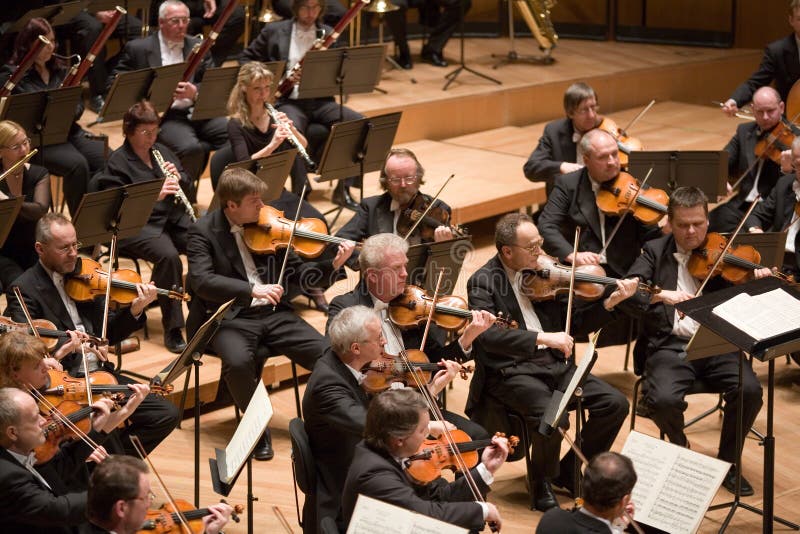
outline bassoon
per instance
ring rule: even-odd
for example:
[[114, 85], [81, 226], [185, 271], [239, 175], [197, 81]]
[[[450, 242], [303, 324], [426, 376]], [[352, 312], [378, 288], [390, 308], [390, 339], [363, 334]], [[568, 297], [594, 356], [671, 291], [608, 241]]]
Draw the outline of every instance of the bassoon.
[[102, 50], [110, 36], [117, 26], [122, 16], [126, 14], [126, 10], [117, 5], [112, 16], [95, 41], [84, 59], [72, 67], [60, 86], [61, 88], [77, 86], [92, 66], [97, 56]]
[[46, 39], [42, 34], [33, 43], [29, 51], [23, 58], [15, 70], [0, 90], [0, 97], [5, 97], [10, 95], [16, 85], [30, 68], [33, 64], [42, 46], [49, 45], [50, 41]]

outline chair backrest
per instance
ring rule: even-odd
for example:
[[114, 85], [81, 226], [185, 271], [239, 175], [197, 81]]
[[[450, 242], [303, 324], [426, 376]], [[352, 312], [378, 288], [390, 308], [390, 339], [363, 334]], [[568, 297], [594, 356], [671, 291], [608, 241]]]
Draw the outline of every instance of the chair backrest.
[[295, 482], [304, 494], [309, 495], [313, 495], [316, 491], [316, 468], [307, 433], [306, 433], [302, 419], [298, 418], [293, 418], [289, 424], [289, 428], [292, 450], [292, 458], [294, 466], [294, 472]]

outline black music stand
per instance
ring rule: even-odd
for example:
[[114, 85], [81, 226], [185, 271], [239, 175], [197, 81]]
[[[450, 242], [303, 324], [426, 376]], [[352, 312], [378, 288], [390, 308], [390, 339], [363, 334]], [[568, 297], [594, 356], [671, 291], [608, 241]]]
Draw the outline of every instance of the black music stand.
[[[743, 292], [753, 296], [780, 288], [795, 298], [800, 300], [800, 290], [775, 277], [768, 277], [725, 289], [677, 304], [676, 308], [708, 329], [727, 343], [719, 346], [716, 354], [739, 350], [739, 381], [738, 386], [741, 391], [743, 362], [746, 353], [762, 361], [768, 361], [767, 429], [763, 439], [764, 451], [763, 499], [763, 511], [740, 500], [742, 434], [741, 430], [743, 415], [743, 399], [740, 393], [737, 405], [737, 447], [738, 453], [736, 461], [737, 475], [736, 488], [734, 500], [730, 502], [711, 506], [709, 510], [731, 507], [722, 525], [720, 532], [725, 530], [739, 507], [761, 515], [763, 520], [763, 532], [772, 532], [774, 520], [796, 530], [800, 530], [800, 525], [795, 524], [774, 515], [774, 487], [775, 439], [773, 431], [774, 409], [774, 358], [800, 349], [800, 327], [776, 336], [760, 340], [756, 340], [723, 319], [713, 314], [713, 308]], [[687, 359], [695, 359], [690, 342], [687, 346]]]
[[[402, 112], [395, 112], [373, 117], [338, 123], [333, 125], [325, 146], [319, 165], [319, 177], [315, 179], [319, 183], [356, 176], [360, 176], [360, 202], [364, 197], [363, 178], [367, 172], [380, 171], [391, 148], [398, 128]], [[337, 212], [329, 226], [334, 226], [344, 207], [337, 207], [324, 214]]]
[[205, 71], [202, 84], [202, 90], [198, 92], [198, 96], [191, 113], [191, 120], [201, 120], [214, 118], [227, 115], [227, 104], [228, 98], [235, 84], [239, 68], [238, 66], [229, 66], [209, 69]]
[[718, 151], [632, 151], [629, 155], [629, 172], [635, 176], [645, 176], [652, 165], [653, 171], [648, 181], [648, 186], [666, 189], [669, 193], [682, 186], [697, 186], [711, 199], [715, 199], [720, 195], [726, 194], [727, 190], [728, 168], [728, 153], [723, 150]]
[[111, 121], [121, 119], [131, 106], [136, 102], [142, 99], [148, 99], [157, 112], [166, 111], [166, 107], [171, 103], [173, 91], [182, 78], [186, 66], [184, 62], [171, 65], [118, 73], [108, 93], [103, 107], [98, 115], [94, 124], [106, 121]]
[[[235, 168], [242, 168], [255, 174], [267, 185], [267, 189], [261, 200], [266, 204], [280, 197], [285, 183], [297, 155], [297, 149], [291, 149], [271, 154], [265, 157], [254, 160], [246, 160], [228, 164], [224, 169]], [[215, 193], [208, 208], [209, 212], [219, 208], [219, 201]]]
[[23, 197], [15, 197], [17, 198], [12, 198], [0, 200], [0, 247], [2, 247], [6, 240], [11, 230], [19, 212], [24, 199]]
[[421, 286], [428, 291], [433, 292], [436, 288], [439, 272], [444, 269], [440, 291], [441, 295], [452, 294], [455, 289], [464, 259], [471, 249], [471, 236], [465, 236], [443, 241], [422, 243], [410, 246], [407, 254], [409, 261], [407, 268], [409, 283]]
[[23, 16], [15, 22], [13, 26], [9, 29], [8, 33], [15, 33], [21, 31], [28, 23], [32, 18], [42, 18], [47, 19], [51, 26], [55, 27], [65, 24], [86, 8], [89, 3], [89, 0], [80, 0], [53, 5], [46, 6], [29, 11]]
[[459, 36], [460, 46], [459, 67], [445, 75], [446, 82], [443, 87], [443, 91], [446, 91], [452, 82], [456, 80], [459, 75], [462, 71], [466, 71], [484, 79], [493, 82], [498, 85], [502, 85], [501, 81], [485, 74], [479, 72], [471, 68], [466, 65], [464, 47], [465, 43], [464, 24], [464, 18], [465, 14], [463, 1], [459, 0]]

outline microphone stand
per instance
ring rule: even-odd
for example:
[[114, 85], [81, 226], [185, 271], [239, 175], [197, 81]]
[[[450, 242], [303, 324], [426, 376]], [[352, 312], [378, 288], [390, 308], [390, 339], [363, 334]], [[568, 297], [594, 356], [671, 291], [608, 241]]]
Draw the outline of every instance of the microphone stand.
[[465, 43], [464, 24], [464, 16], [465, 16], [463, 0], [459, 0], [459, 29], [460, 51], [460, 66], [453, 71], [445, 75], [446, 82], [443, 87], [443, 91], [446, 91], [452, 82], [456, 80], [456, 79], [462, 71], [466, 71], [480, 77], [492, 82], [498, 85], [502, 85], [502, 82], [494, 78], [479, 72], [471, 68], [466, 65], [464, 47]]

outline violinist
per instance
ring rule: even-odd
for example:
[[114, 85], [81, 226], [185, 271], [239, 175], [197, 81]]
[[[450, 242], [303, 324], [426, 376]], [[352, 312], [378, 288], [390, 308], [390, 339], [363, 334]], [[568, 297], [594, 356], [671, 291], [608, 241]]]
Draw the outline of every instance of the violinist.
[[[101, 335], [104, 307], [102, 298], [89, 302], [75, 302], [65, 290], [64, 281], [76, 268], [79, 248], [74, 227], [66, 217], [57, 213], [48, 213], [37, 222], [36, 248], [40, 260], [15, 281], [33, 319], [48, 319], [59, 329], [70, 333], [70, 340], [56, 347], [52, 354], [72, 376], [82, 376], [81, 345], [87, 335]], [[139, 434], [148, 451], [152, 450], [177, 426], [179, 415], [176, 405], [154, 395], [148, 395], [132, 420], [141, 430]], [[138, 284], [136, 297], [128, 308], [109, 312], [107, 337], [110, 344], [119, 342], [141, 327], [146, 318], [144, 312], [147, 305], [156, 299], [156, 287], [150, 284]], [[113, 365], [103, 360], [107, 349], [103, 346], [98, 348], [97, 352], [87, 351], [88, 372], [100, 369], [113, 370]], [[14, 295], [8, 292], [6, 314], [19, 323], [26, 321], [24, 311]], [[122, 384], [136, 383], [129, 378], [115, 373], [118, 382]]]
[[[89, 485], [86, 508], [89, 524], [82, 528], [81, 534], [134, 534], [140, 531], [147, 516], [149, 506], [153, 504], [155, 495], [152, 491], [147, 466], [142, 460], [132, 457], [111, 455], [93, 471]], [[219, 534], [228, 522], [233, 509], [227, 504], [219, 503], [207, 507], [210, 514], [203, 517], [204, 534]]]
[[[369, 306], [356, 305], [341, 310], [329, 324], [328, 330], [331, 346], [316, 363], [309, 379], [303, 399], [304, 424], [317, 465], [317, 480], [315, 502], [303, 507], [305, 534], [317, 532], [324, 517], [337, 519], [341, 504], [341, 496], [348, 470], [357, 444], [363, 436], [369, 399], [362, 385], [365, 376], [362, 370], [372, 362], [386, 357], [384, 350], [386, 339], [382, 332], [380, 315]], [[458, 364], [450, 361], [441, 363], [442, 367], [428, 387], [432, 395], [438, 395], [457, 374]], [[433, 421], [428, 430], [433, 435], [441, 435], [441, 428]]]
[[[469, 278], [467, 285], [470, 308], [503, 315], [518, 322], [519, 329], [491, 328], [479, 336], [473, 345], [476, 372], [471, 383], [466, 413], [479, 422], [490, 421], [493, 416], [484, 409], [492, 399], [533, 420], [541, 418], [550, 400], [554, 388], [570, 379], [576, 368], [567, 358], [573, 353], [574, 339], [565, 332], [566, 307], [564, 301], [554, 300], [533, 302], [526, 297], [521, 286], [523, 270], [536, 268], [542, 245], [542, 237], [528, 215], [517, 213], [505, 215], [497, 224], [495, 238], [497, 254]], [[588, 419], [582, 431], [584, 451], [589, 457], [609, 449], [628, 413], [629, 404], [624, 395], [610, 385], [590, 374], [583, 385], [583, 407], [588, 410]], [[558, 505], [552, 489], [552, 482], [572, 493], [574, 456], [571, 451], [559, 462], [561, 436], [557, 431], [547, 438], [532, 429], [533, 464], [531, 468], [533, 505], [537, 510], [545, 511]], [[573, 311], [571, 331], [575, 333], [594, 331], [614, 318], [613, 307], [636, 291], [637, 284], [633, 281], [618, 281], [615, 290], [607, 298]]]
[[[483, 530], [485, 522], [492, 522], [499, 530], [502, 520], [494, 504], [476, 499], [468, 488], [466, 477], [459, 477], [453, 483], [441, 478], [426, 486], [413, 485], [404, 473], [406, 459], [417, 452], [428, 433], [428, 407], [419, 393], [410, 389], [385, 391], [374, 398], [367, 412], [364, 441], [358, 444], [347, 478], [342, 498], [344, 524], [349, 524], [358, 495], [364, 495], [474, 531]], [[480, 464], [470, 471], [483, 497], [488, 493], [496, 471], [504, 463], [509, 451], [507, 438], [493, 437], [491, 446], [484, 449]]]
[[550, 122], [546, 125], [543, 134], [534, 150], [522, 168], [527, 179], [534, 182], [545, 182], [547, 195], [549, 197], [559, 177], [582, 169], [584, 165], [579, 143], [583, 134], [597, 127], [601, 120], [598, 111], [598, 99], [594, 89], [584, 82], [578, 82], [569, 86], [565, 92], [562, 103], [567, 117]]
[[[623, 304], [625, 311], [642, 318], [643, 329], [636, 343], [635, 368], [642, 372], [647, 386], [645, 401], [651, 409], [651, 418], [672, 443], [687, 447], [689, 443], [684, 431], [684, 412], [688, 405], [684, 399], [686, 392], [695, 380], [702, 380], [716, 392], [724, 394], [726, 404], [721, 431], [718, 458], [733, 464], [737, 458], [736, 440], [737, 420], [735, 407], [739, 394], [743, 396], [744, 414], [740, 430], [742, 440], [752, 425], [762, 405], [761, 386], [750, 365], [743, 365], [742, 390], [738, 390], [739, 374], [739, 356], [736, 352], [688, 361], [681, 356], [689, 340], [699, 328], [699, 324], [689, 317], [680, 318], [673, 305], [693, 298], [701, 283], [690, 275], [687, 265], [691, 252], [704, 243], [709, 226], [707, 200], [704, 193], [696, 187], [682, 187], [672, 193], [668, 207], [668, 215], [673, 234], [646, 243], [641, 255], [631, 267], [626, 276], [635, 280], [648, 280], [662, 288], [661, 292], [651, 295], [638, 292]], [[737, 470], [733, 465], [722, 483], [727, 490], [734, 492]], [[726, 285], [721, 277], [715, 277], [705, 286], [704, 293]], [[753, 495], [753, 489], [743, 476], [741, 496]], [[771, 272], [767, 268], [754, 271], [756, 277], [768, 276]]]
[[[732, 232], [758, 195], [763, 199], [767, 197], [783, 172], [790, 172], [791, 168], [788, 146], [791, 141], [784, 148], [783, 141], [776, 141], [773, 145], [781, 155], [779, 164], [770, 159], [766, 153], [760, 157], [755, 153], [760, 141], [768, 141], [771, 134], [787, 128], [796, 135], [800, 134], [800, 129], [793, 125], [789, 125], [784, 116], [784, 103], [775, 89], [767, 86], [756, 90], [753, 96], [752, 106], [755, 122], [747, 122], [739, 125], [735, 134], [724, 148], [728, 153], [728, 173], [732, 180], [741, 178], [738, 193], [727, 202], [719, 205], [710, 212], [710, 231], [719, 232]], [[749, 169], [748, 175], [741, 175]]]
[[[310, 371], [328, 346], [324, 337], [294, 312], [278, 280], [284, 254], [289, 254], [285, 279], [302, 287], [316, 287], [329, 282], [353, 251], [353, 242], [342, 242], [334, 259], [315, 262], [304, 262], [292, 251], [280, 250], [275, 254], [253, 254], [246, 248], [242, 235], [243, 225], [257, 222], [263, 204], [262, 197], [266, 187], [265, 183], [249, 171], [236, 168], [223, 171], [216, 193], [222, 208], [206, 215], [190, 228], [188, 245], [189, 283], [194, 292], [187, 323], [190, 335], [206, 320], [208, 314], [230, 299], [235, 299], [210, 344], [222, 360], [222, 376], [238, 408], [245, 410], [260, 378], [264, 361], [257, 356], [258, 346], [264, 346], [274, 355], [283, 354]], [[268, 429], [255, 451], [255, 459], [268, 460], [274, 456]]]

